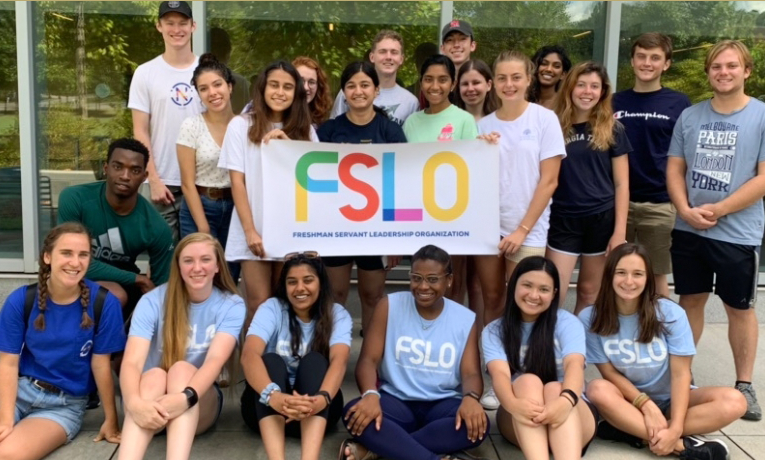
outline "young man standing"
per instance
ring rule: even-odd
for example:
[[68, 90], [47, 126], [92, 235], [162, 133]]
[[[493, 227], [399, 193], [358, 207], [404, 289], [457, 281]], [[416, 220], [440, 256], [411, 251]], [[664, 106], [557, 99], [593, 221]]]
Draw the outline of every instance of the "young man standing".
[[634, 88], [616, 93], [613, 97], [614, 116], [625, 126], [627, 135], [634, 150], [629, 156], [629, 170], [630, 200], [626, 239], [631, 242], [639, 243], [646, 247], [652, 260], [657, 290], [661, 295], [669, 296], [667, 277], [672, 271], [670, 253], [671, 233], [675, 223], [676, 214], [667, 192], [666, 179], [667, 153], [675, 124], [683, 110], [691, 105], [690, 100], [682, 93], [661, 86], [661, 75], [670, 67], [672, 55], [672, 41], [664, 34], [652, 32], [643, 34], [632, 44], [631, 64], [635, 75]]
[[132, 111], [134, 138], [150, 148], [151, 154], [148, 165], [148, 183], [151, 201], [172, 229], [174, 238], [178, 239], [179, 230], [178, 215], [182, 196], [180, 174], [176, 150], [176, 143], [181, 123], [187, 117], [199, 114], [202, 110], [195, 89], [190, 82], [199, 60], [191, 50], [191, 37], [196, 27], [190, 6], [184, 1], [161, 2], [159, 9], [159, 18], [156, 26], [164, 41], [165, 50], [163, 54], [139, 66], [136, 70], [131, 83], [128, 106]]
[[[404, 60], [404, 45], [402, 36], [397, 32], [389, 30], [382, 30], [374, 37], [372, 49], [369, 54], [369, 59], [373, 63], [380, 82], [380, 92], [374, 101], [375, 105], [385, 110], [389, 117], [398, 124], [402, 125], [408, 116], [417, 111], [419, 107], [417, 98], [404, 88], [396, 83], [397, 72]], [[336, 98], [330, 118], [334, 118], [347, 111], [348, 108], [342, 88]]]
[[732, 350], [737, 380], [735, 386], [746, 398], [748, 407], [743, 419], [760, 420], [762, 415], [752, 383], [758, 336], [758, 324], [754, 307], [758, 273], [758, 259], [765, 221], [762, 199], [765, 194], [765, 104], [745, 94], [745, 81], [752, 73], [753, 59], [747, 47], [738, 40], [724, 40], [713, 46], [707, 54], [705, 68], [714, 97], [694, 105], [682, 113], [674, 129], [667, 168], [667, 184], [670, 197], [677, 210], [677, 220], [672, 236], [671, 254], [676, 293], [680, 295], [679, 303], [686, 311], [696, 342], [700, 339], [704, 324], [704, 307], [714, 284], [714, 292], [723, 300], [729, 323], [729, 340]]
[[[124, 138], [110, 143], [104, 170], [107, 180], [68, 187], [61, 192], [59, 200], [58, 223], [74, 221], [83, 224], [92, 236], [92, 260], [88, 269], [87, 278], [98, 282], [112, 292], [121, 302], [125, 319], [130, 314], [142, 295], [168, 279], [174, 247], [171, 230], [156, 210], [138, 191], [147, 176], [146, 166], [149, 160], [149, 151], [142, 143], [134, 139]], [[137, 256], [146, 251], [149, 256], [151, 278], [141, 274], [135, 263]]]

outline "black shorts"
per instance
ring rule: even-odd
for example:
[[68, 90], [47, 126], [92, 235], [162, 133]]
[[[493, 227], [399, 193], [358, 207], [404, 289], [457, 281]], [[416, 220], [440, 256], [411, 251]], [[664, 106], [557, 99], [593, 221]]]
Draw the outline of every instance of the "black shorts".
[[382, 256], [336, 256], [334, 257], [322, 257], [322, 260], [327, 267], [339, 267], [354, 263], [354, 261], [359, 270], [371, 271], [376, 270], [381, 270], [385, 269]]
[[614, 233], [615, 217], [615, 208], [610, 209], [590, 216], [574, 217], [561, 216], [553, 211], [550, 216], [550, 225], [548, 233], [548, 247], [560, 253], [572, 255], [596, 256], [605, 254], [609, 241]]
[[714, 293], [719, 296], [724, 303], [732, 308], [745, 310], [753, 307], [755, 301], [758, 277], [759, 247], [725, 242], [703, 237], [687, 231], [673, 230], [671, 252], [676, 295], [687, 295], [712, 292], [714, 285]]

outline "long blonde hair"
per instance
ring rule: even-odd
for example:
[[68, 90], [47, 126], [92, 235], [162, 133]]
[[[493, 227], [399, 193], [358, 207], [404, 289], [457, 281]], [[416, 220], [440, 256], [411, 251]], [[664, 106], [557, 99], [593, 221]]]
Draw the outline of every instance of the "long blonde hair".
[[180, 272], [180, 256], [182, 251], [191, 244], [204, 242], [213, 246], [219, 271], [213, 277], [213, 285], [220, 290], [232, 294], [238, 294], [237, 289], [225, 260], [224, 251], [219, 241], [207, 233], [194, 233], [188, 235], [179, 242], [174, 252], [170, 272], [164, 304], [164, 323], [162, 332], [163, 344], [163, 350], [161, 364], [162, 369], [169, 370], [171, 366], [177, 362], [185, 359], [189, 336], [189, 323], [190, 297]]
[[577, 84], [578, 78], [583, 75], [594, 73], [601, 78], [601, 92], [599, 101], [592, 110], [588, 122], [592, 137], [590, 144], [598, 150], [608, 150], [614, 143], [614, 127], [618, 123], [613, 116], [612, 101], [612, 88], [605, 67], [593, 61], [586, 61], [574, 66], [567, 75], [564, 81], [555, 103], [555, 111], [559, 118], [564, 136], [571, 135], [575, 109], [572, 99], [572, 94]]
[[[38, 305], [39, 313], [33, 324], [35, 328], [40, 331], [45, 330], [45, 314], [48, 304], [48, 284], [51, 274], [51, 266], [44, 261], [44, 255], [52, 255], [53, 250], [59, 238], [66, 234], [77, 234], [84, 235], [89, 243], [90, 237], [88, 230], [81, 224], [77, 222], [68, 222], [57, 226], [50, 230], [43, 242], [39, 258], [39, 267], [37, 288], [38, 290]], [[79, 282], [80, 292], [80, 297], [82, 308], [82, 318], [80, 326], [83, 330], [94, 326], [94, 322], [88, 313], [88, 308], [90, 301], [90, 290], [83, 277]]]

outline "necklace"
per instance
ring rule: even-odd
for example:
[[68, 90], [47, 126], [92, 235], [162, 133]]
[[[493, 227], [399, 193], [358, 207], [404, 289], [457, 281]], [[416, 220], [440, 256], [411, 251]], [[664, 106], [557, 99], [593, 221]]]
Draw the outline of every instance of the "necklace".
[[425, 320], [421, 315], [415, 306], [415, 312], [417, 317], [418, 317], [422, 330], [428, 330], [435, 325], [435, 324], [440, 317], [443, 312], [443, 307], [441, 311], [442, 312], [439, 312], [438, 316], [432, 320]]

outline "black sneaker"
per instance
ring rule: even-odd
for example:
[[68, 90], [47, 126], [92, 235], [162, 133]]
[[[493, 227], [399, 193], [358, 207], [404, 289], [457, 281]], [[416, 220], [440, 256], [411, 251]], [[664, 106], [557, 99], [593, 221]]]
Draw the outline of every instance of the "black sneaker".
[[86, 410], [90, 410], [98, 408], [101, 404], [101, 401], [97, 392], [93, 392], [88, 395], [88, 401], [86, 405]]
[[605, 440], [625, 443], [634, 448], [638, 448], [639, 449], [645, 447], [645, 445], [642, 439], [618, 429], [605, 420], [601, 420], [597, 426], [597, 436]]
[[685, 449], [679, 455], [680, 459], [695, 460], [729, 460], [730, 456], [728, 448], [725, 443], [720, 440], [714, 439], [710, 439], [695, 435], [682, 437]]

